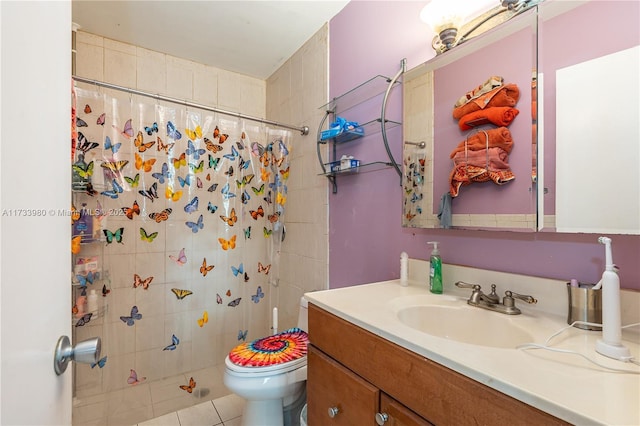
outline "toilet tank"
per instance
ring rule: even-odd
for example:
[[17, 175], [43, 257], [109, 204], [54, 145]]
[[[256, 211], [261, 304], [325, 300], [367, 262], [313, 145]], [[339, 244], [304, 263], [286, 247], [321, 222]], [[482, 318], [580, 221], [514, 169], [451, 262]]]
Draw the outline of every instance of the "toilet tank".
[[308, 301], [303, 295], [300, 300], [299, 313], [298, 318], [297, 327], [305, 331], [308, 331]]

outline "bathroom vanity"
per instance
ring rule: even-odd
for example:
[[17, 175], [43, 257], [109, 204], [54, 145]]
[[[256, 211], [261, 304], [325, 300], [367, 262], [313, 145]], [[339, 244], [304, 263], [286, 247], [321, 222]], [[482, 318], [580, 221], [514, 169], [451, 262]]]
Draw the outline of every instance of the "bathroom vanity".
[[386, 418], [393, 419], [389, 424], [423, 425], [436, 424], [506, 424], [557, 425], [567, 423], [535, 408], [479, 383], [443, 366], [380, 337], [311, 304], [309, 310], [309, 325], [312, 344], [308, 355], [308, 414], [309, 424], [327, 424], [330, 409], [337, 410], [334, 416], [335, 424], [342, 425], [366, 424], [366, 419]]
[[[456, 424], [639, 424], [640, 375], [614, 373], [592, 365], [574, 355], [553, 353], [542, 350], [520, 350], [509, 346], [513, 341], [542, 343], [555, 332], [566, 326], [566, 310], [553, 315], [544, 310], [556, 310], [566, 302], [566, 284], [557, 282], [550, 289], [530, 277], [524, 277], [538, 289], [539, 306], [520, 304], [522, 315], [506, 315], [468, 306], [465, 302], [469, 292], [454, 288], [452, 282], [459, 279], [469, 281], [474, 275], [484, 287], [495, 281], [500, 295], [506, 290], [528, 292], [529, 288], [505, 288], [517, 275], [500, 273], [490, 282], [473, 268], [445, 265], [445, 295], [431, 295], [424, 283], [410, 279], [410, 287], [401, 287], [398, 280], [305, 294], [309, 301], [309, 334], [311, 342], [308, 359], [308, 424], [313, 425], [395, 424], [401, 425]], [[607, 359], [595, 353], [593, 346], [601, 333], [572, 328], [558, 338], [557, 346], [583, 353], [610, 367], [640, 372], [640, 367]], [[447, 309], [461, 321], [459, 331], [446, 323], [458, 321], [445, 314], [436, 326], [446, 331], [439, 337], [419, 329], [430, 326], [411, 321], [409, 313], [420, 312], [424, 320], [425, 309]], [[631, 353], [638, 358], [640, 351], [637, 331], [630, 335], [623, 332], [623, 339], [630, 339]], [[623, 302], [623, 311], [635, 310], [640, 299], [637, 293]], [[482, 334], [499, 336], [496, 340], [466, 340]], [[623, 325], [636, 320], [623, 313]], [[511, 333], [519, 327], [526, 334]]]

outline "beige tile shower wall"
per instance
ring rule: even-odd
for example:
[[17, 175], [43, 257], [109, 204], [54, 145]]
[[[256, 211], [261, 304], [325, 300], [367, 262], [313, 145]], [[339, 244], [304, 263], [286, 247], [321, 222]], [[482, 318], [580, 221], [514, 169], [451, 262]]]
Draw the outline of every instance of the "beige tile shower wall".
[[285, 222], [287, 231], [282, 250], [280, 282], [278, 288], [279, 328], [284, 329], [296, 325], [300, 297], [304, 292], [328, 288], [328, 183], [325, 177], [319, 175], [320, 171], [316, 150], [316, 137], [318, 126], [324, 114], [320, 107], [328, 101], [328, 26], [326, 25], [312, 37], [267, 80], [267, 119], [281, 122], [310, 127], [310, 135], [304, 136], [294, 131], [290, 178], [288, 182], [288, 196]]
[[265, 103], [266, 91], [266, 83], [262, 80], [157, 52], [80, 31], [77, 34], [77, 56], [76, 71], [78, 76], [186, 100], [258, 117], [264, 117], [266, 113]]

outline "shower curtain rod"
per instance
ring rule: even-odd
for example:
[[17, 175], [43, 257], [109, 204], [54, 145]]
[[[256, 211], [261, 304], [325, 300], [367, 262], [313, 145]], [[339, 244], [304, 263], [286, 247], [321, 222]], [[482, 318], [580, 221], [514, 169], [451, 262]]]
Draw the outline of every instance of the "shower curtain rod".
[[309, 126], [304, 126], [300, 127], [281, 123], [274, 121], [225, 110], [208, 106], [201, 104], [164, 96], [159, 94], [155, 94], [100, 81], [88, 79], [83, 77], [73, 76], [72, 78], [77, 82], [85, 83], [138, 95], [186, 106], [205, 110], [248, 120], [299, 131], [303, 135], [309, 135]]

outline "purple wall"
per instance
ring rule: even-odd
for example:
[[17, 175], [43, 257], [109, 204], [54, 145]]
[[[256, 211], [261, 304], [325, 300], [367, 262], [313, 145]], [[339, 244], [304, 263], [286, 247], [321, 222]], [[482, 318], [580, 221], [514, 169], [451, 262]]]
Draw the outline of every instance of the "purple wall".
[[[400, 179], [393, 169], [338, 177], [338, 193], [330, 196], [330, 232], [329, 276], [331, 289], [399, 277], [399, 254], [405, 250], [411, 258], [428, 259], [430, 251], [426, 241], [437, 240], [441, 242], [441, 255], [445, 262], [516, 273], [568, 280], [572, 278], [587, 282], [597, 282], [604, 268], [604, 247], [596, 242], [598, 235], [578, 234], [525, 233], [449, 230], [426, 230], [401, 227], [401, 209], [402, 199]], [[419, 12], [426, 2], [402, 1], [351, 1], [330, 23], [330, 97], [337, 96], [377, 74], [394, 75], [402, 58], [407, 58], [409, 69], [434, 56], [430, 46], [432, 33], [419, 19]], [[640, 289], [640, 236], [620, 236], [612, 235], [614, 260], [620, 268], [621, 287]], [[370, 135], [353, 148], [354, 156], [367, 154], [384, 160], [386, 155], [379, 135]], [[393, 129], [389, 134], [395, 159], [401, 158], [401, 129]], [[401, 116], [401, 103], [395, 95], [388, 116]], [[601, 15], [589, 22], [597, 22], [605, 15]], [[637, 27], [628, 30], [637, 32]]]

